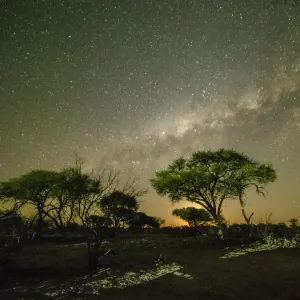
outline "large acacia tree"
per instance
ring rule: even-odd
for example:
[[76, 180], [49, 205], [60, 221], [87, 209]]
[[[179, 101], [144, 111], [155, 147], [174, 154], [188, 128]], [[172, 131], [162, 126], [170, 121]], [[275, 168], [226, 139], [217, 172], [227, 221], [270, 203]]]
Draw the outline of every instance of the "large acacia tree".
[[152, 186], [154, 187], [158, 194], [169, 197], [172, 202], [177, 202], [181, 200], [187, 200], [198, 204], [208, 211], [217, 225], [221, 225], [223, 219], [222, 210], [224, 202], [229, 199], [239, 199], [243, 206], [247, 188], [254, 187], [258, 194], [265, 195], [265, 186], [270, 183], [275, 181], [277, 176], [276, 172], [272, 166], [268, 164], [262, 164], [250, 158], [246, 155], [232, 150], [221, 149], [216, 151], [203, 151], [195, 152], [188, 160], [181, 157], [168, 166], [166, 170], [158, 171], [155, 173], [155, 177], [151, 179]]
[[41, 170], [31, 171], [20, 176], [0, 183], [0, 195], [4, 200], [4, 202], [11, 202], [17, 210], [25, 205], [29, 205], [33, 207], [37, 218], [37, 227], [38, 233], [42, 232], [44, 219], [49, 218], [61, 232], [77, 217], [81, 219], [87, 217], [90, 211], [96, 204], [86, 200], [99, 195], [101, 182], [96, 178], [91, 177], [90, 175], [82, 172], [82, 170], [76, 167], [64, 168], [60, 172]]
[[90, 174], [82, 172], [82, 169], [75, 167], [69, 167], [71, 168], [66, 168], [59, 172], [57, 178], [53, 183], [49, 200], [47, 205], [48, 209], [46, 213], [47, 217], [53, 221], [56, 226], [60, 231], [64, 231], [65, 228], [78, 217], [79, 217], [81, 221], [88, 216], [88, 214], [92, 208], [92, 204], [89, 202], [87, 207], [82, 204], [86, 204], [86, 199], [99, 195], [101, 182], [96, 178], [91, 177]]
[[27, 204], [31, 205], [34, 209], [36, 213], [37, 221], [37, 229], [39, 234], [42, 231], [43, 221], [47, 213], [49, 213], [48, 200], [51, 194], [53, 187], [53, 183], [57, 180], [59, 176], [58, 172], [42, 170], [35, 170], [24, 174], [16, 178], [13, 178], [5, 182], [0, 182], [0, 195], [4, 200], [4, 202], [12, 202], [15, 210], [17, 210]]

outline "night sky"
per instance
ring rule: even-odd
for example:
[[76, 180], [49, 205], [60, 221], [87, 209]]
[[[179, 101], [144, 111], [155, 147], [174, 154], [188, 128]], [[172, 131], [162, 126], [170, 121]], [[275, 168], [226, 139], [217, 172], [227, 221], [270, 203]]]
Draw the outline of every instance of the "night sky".
[[[154, 171], [165, 167], [180, 155], [189, 155], [196, 150], [231, 148], [243, 152], [264, 163], [273, 163], [279, 174], [278, 180], [268, 187], [268, 195], [266, 199], [249, 192], [246, 211], [255, 212], [253, 221], [260, 221], [266, 212], [273, 212], [273, 222], [286, 221], [291, 217], [300, 217], [300, 2], [284, 0], [231, 0], [167, 0], [163, 1], [149, 0], [95, 0], [33, 1], [1, 0], [0, 75], [0, 180], [5, 180], [36, 168], [59, 169], [71, 160], [74, 150], [86, 160], [86, 168], [103, 166], [123, 170], [123, 176], [139, 176], [141, 187], [150, 187], [149, 179], [154, 175]], [[170, 211], [187, 203], [172, 206], [167, 198], [161, 198], [152, 191], [144, 198], [141, 207], [146, 213], [166, 218], [171, 225], [176, 222]], [[242, 216], [238, 202], [227, 202], [225, 217], [231, 221], [242, 221]]]

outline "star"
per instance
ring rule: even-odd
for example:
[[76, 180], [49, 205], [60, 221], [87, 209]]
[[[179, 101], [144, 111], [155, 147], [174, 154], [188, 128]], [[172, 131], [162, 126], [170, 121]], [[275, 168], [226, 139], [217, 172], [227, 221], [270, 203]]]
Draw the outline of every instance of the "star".
[[[280, 178], [269, 191], [268, 206], [280, 220], [287, 218], [289, 203], [284, 210], [280, 204], [283, 198], [299, 204], [300, 195], [297, 176], [300, 165], [300, 57], [300, 6], [293, 5], [292, 1], [280, 1], [266, 0], [262, 6], [253, 1], [190, 1], [189, 5], [182, 5], [181, 1], [166, 0], [163, 4], [153, 0], [128, 3], [120, 0], [112, 1], [93, 1], [79, 3], [72, 1], [66, 5], [59, 1], [50, 4], [44, 0], [37, 6], [31, 1], [12, 5], [6, 4], [2, 19], [2, 25], [8, 36], [0, 50], [0, 98], [1, 103], [0, 122], [0, 180], [6, 180], [34, 169], [60, 169], [70, 161], [74, 150], [86, 160], [89, 169], [111, 167], [140, 178], [139, 185], [144, 188], [150, 186], [149, 180], [156, 170], [161, 170], [181, 155], [188, 156], [194, 151], [223, 148], [237, 149], [262, 162], [274, 164], [280, 174]], [[152, 191], [143, 202], [151, 214], [165, 217], [171, 204], [159, 210], [163, 199]], [[240, 220], [240, 212], [235, 211], [234, 202], [226, 208], [232, 221]], [[256, 201], [257, 215], [265, 208]]]

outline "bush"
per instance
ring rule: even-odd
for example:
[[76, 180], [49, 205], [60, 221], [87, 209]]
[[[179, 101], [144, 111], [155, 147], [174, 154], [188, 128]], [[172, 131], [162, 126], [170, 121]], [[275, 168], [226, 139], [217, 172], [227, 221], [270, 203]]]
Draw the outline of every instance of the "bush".
[[284, 238], [280, 238], [275, 235], [276, 234], [266, 232], [263, 237], [263, 241], [266, 245], [270, 247], [287, 248], [293, 248], [300, 247], [300, 235], [298, 234], [294, 236], [294, 237], [290, 239]]

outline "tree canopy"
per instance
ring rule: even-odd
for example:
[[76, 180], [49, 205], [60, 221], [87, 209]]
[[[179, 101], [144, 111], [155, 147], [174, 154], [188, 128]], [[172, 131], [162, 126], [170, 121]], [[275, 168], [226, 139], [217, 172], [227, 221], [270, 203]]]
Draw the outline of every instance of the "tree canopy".
[[134, 217], [139, 207], [138, 201], [137, 201], [136, 197], [127, 194], [121, 191], [116, 190], [110, 194], [104, 197], [100, 200], [100, 204], [101, 210], [108, 219], [112, 219], [115, 228], [118, 228], [125, 223], [130, 220]]
[[38, 217], [37, 221], [38, 227], [38, 231], [42, 230], [43, 219], [48, 211], [47, 201], [51, 195], [55, 181], [60, 177], [58, 172], [42, 170], [34, 170], [22, 175], [17, 178], [13, 178], [5, 182], [0, 182], [0, 194], [2, 198], [6, 201], [13, 201], [14, 207], [18, 209], [27, 204], [32, 205], [35, 209]]
[[224, 202], [228, 199], [239, 199], [243, 206], [247, 188], [254, 187], [257, 193], [265, 196], [265, 186], [270, 183], [276, 180], [277, 174], [274, 168], [269, 164], [262, 164], [250, 158], [246, 155], [232, 150], [221, 149], [216, 151], [200, 151], [196, 152], [188, 159], [181, 157], [168, 166], [166, 170], [157, 171], [154, 178], [150, 180], [157, 193], [164, 196], [167, 195], [173, 203], [184, 199], [198, 204], [208, 211], [216, 223], [220, 225], [222, 218], [222, 210]]
[[[61, 233], [75, 220], [79, 220], [84, 227], [87, 220], [90, 224], [89, 216], [93, 214], [99, 214], [102, 207], [105, 214], [114, 220], [114, 225], [118, 227], [125, 219], [129, 220], [135, 213], [138, 208], [138, 203], [136, 198], [146, 193], [145, 189], [139, 189], [135, 187], [135, 180], [128, 179], [123, 186], [120, 186], [118, 179], [118, 173], [104, 170], [102, 173], [96, 174], [93, 172], [88, 173], [83, 171], [83, 164], [77, 158], [75, 166], [65, 168], [59, 171], [35, 170], [4, 182], [0, 182], [0, 200], [4, 203], [12, 204], [12, 210], [17, 211], [25, 206], [31, 206], [35, 215], [33, 216], [36, 221], [38, 234], [42, 232], [45, 222], [50, 220]], [[112, 220], [107, 220], [106, 224], [112, 225]]]
[[128, 221], [128, 225], [131, 227], [143, 228], [147, 227], [156, 228], [160, 228], [161, 225], [164, 224], [164, 220], [163, 219], [151, 216], [148, 216], [146, 213], [142, 212], [137, 212], [134, 216], [133, 218]]
[[176, 216], [185, 221], [189, 224], [190, 227], [198, 228], [203, 225], [207, 224], [208, 222], [212, 221], [212, 218], [210, 214], [204, 209], [200, 209], [193, 207], [185, 207], [187, 208], [183, 208], [175, 209], [173, 210], [172, 215]]

